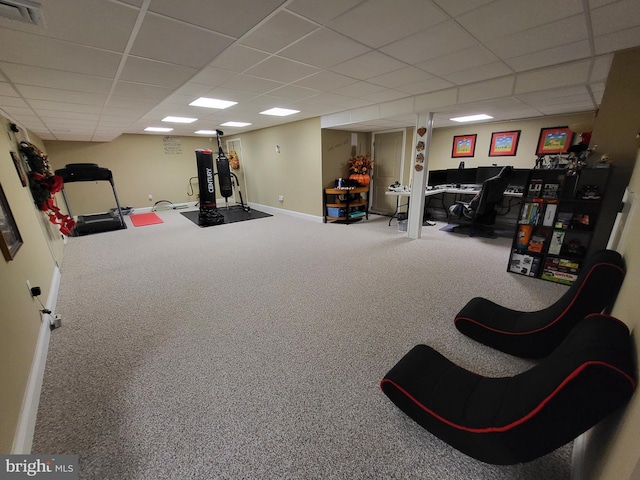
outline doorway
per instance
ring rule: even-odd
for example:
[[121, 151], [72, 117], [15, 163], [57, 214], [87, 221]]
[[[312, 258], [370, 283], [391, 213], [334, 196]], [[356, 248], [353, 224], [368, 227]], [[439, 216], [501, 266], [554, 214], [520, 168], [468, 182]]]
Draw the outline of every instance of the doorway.
[[[228, 158], [233, 150], [236, 154], [240, 165], [238, 169], [231, 169], [231, 172], [237, 176], [239, 185], [233, 189], [233, 195], [230, 199], [235, 203], [239, 201], [239, 197], [236, 201], [236, 190], [239, 189], [242, 194], [243, 199], [246, 204], [247, 200], [246, 183], [244, 165], [243, 160], [244, 160], [240, 138], [236, 138], [232, 139], [226, 140], [226, 154]], [[232, 176], [232, 179], [235, 184], [235, 180]]]
[[396, 209], [396, 203], [397, 197], [384, 195], [388, 187], [396, 181], [403, 182], [404, 161], [406, 138], [406, 129], [398, 130], [375, 133], [375, 131], [372, 136], [373, 147], [374, 173], [372, 181], [372, 191], [370, 192], [372, 199], [370, 210], [374, 213], [390, 215], [394, 213]]

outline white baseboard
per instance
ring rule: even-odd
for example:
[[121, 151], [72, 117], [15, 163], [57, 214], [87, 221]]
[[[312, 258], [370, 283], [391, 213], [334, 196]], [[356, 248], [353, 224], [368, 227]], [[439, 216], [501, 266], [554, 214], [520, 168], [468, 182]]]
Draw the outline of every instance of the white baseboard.
[[259, 204], [249, 202], [248, 204], [251, 208], [271, 214], [283, 214], [291, 216], [302, 219], [323, 223], [323, 217], [303, 213]]
[[[50, 335], [50, 315], [42, 314], [41, 323], [38, 338], [28, 382], [23, 401], [17, 428], [11, 452], [13, 454], [30, 454], [32, 445], [40, 398], [48, 351]], [[45, 308], [55, 313], [60, 282], [60, 270], [55, 267]]]

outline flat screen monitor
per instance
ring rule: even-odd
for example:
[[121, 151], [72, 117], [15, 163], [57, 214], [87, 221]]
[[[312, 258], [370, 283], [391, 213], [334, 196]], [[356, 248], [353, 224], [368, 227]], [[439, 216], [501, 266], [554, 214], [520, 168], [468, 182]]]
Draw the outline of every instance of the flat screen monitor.
[[432, 170], [428, 172], [428, 185], [431, 186], [443, 185], [447, 184], [447, 170]]
[[476, 184], [476, 168], [469, 168], [461, 169], [447, 169], [447, 184], [456, 185], [472, 185]]
[[514, 169], [514, 174], [509, 184], [509, 187], [516, 188], [523, 188], [526, 184], [529, 175], [530, 169]]
[[499, 174], [503, 167], [501, 166], [481, 166], [477, 167], [477, 171], [475, 181], [476, 185], [483, 185], [484, 181]]

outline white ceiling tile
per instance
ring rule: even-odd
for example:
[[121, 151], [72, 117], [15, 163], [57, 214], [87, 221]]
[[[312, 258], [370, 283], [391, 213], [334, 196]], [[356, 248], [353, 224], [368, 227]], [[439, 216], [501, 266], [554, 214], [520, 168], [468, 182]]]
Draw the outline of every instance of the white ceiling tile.
[[382, 91], [374, 94], [368, 95], [363, 95], [359, 97], [366, 100], [370, 100], [371, 102], [376, 103], [385, 102], [399, 99], [408, 97], [406, 93], [391, 89], [385, 89]]
[[23, 98], [11, 96], [0, 96], [0, 104], [3, 108], [10, 107], [21, 107], [25, 108], [29, 106]]
[[431, 74], [412, 66], [406, 66], [408, 67], [398, 69], [385, 74], [370, 78], [368, 81], [375, 84], [390, 88], [394, 88], [403, 85], [419, 82], [433, 78]]
[[246, 36], [242, 38], [240, 43], [247, 46], [273, 53], [278, 51], [318, 28], [317, 24], [313, 23], [298, 16], [285, 11], [279, 12]]
[[23, 97], [27, 99], [44, 100], [73, 103], [74, 104], [97, 105], [103, 105], [107, 97], [99, 94], [49, 88], [24, 85], [16, 85], [16, 87]]
[[296, 99], [303, 99], [312, 97], [319, 94], [320, 92], [316, 90], [306, 88], [293, 85], [286, 85], [271, 91], [266, 95], [277, 98]]
[[608, 76], [609, 71], [613, 60], [613, 55], [603, 55], [605, 56], [596, 57], [593, 62], [591, 74], [589, 80], [591, 82], [605, 82]]
[[0, 82], [0, 97], [7, 96], [19, 96], [19, 95], [16, 91], [11, 85], [11, 84], [4, 82]]
[[101, 116], [96, 112], [92, 113], [70, 112], [56, 110], [42, 109], [38, 109], [38, 115], [42, 118], [51, 118], [66, 119], [82, 121], [91, 121], [93, 122], [98, 120]]
[[577, 59], [589, 57], [591, 49], [588, 40], [578, 42], [564, 45], [504, 60], [504, 62], [516, 71], [525, 71], [559, 64]]
[[29, 103], [33, 109], [38, 110], [38, 109], [57, 110], [69, 112], [90, 113], [100, 113], [102, 109], [102, 106], [98, 104], [93, 105], [85, 104], [65, 103], [63, 98], [61, 98], [56, 101], [44, 100], [29, 100]]
[[185, 84], [174, 92], [176, 94], [186, 96], [193, 99], [197, 98], [201, 96], [207, 96], [204, 94], [213, 88], [210, 85], [202, 84], [192, 81]]
[[355, 122], [367, 120], [380, 118], [379, 105], [370, 105], [372, 106], [362, 107], [351, 111], [351, 121]]
[[350, 9], [363, 0], [324, 0], [320, 2], [317, 0], [294, 0], [285, 7], [291, 11], [324, 25], [330, 20]]
[[567, 18], [582, 12], [582, 3], [574, 0], [538, 0], [534, 1], [522, 0], [498, 0], [459, 16], [455, 19], [477, 39], [482, 42], [522, 31], [564, 18]]
[[159, 13], [175, 19], [238, 38], [248, 31], [256, 24], [283, 4], [286, 0], [236, 0], [224, 2], [220, 1], [182, 0], [178, 2], [174, 0], [153, 0], [150, 5], [150, 11]]
[[256, 77], [244, 74], [240, 74], [229, 81], [222, 84], [221, 87], [236, 90], [260, 94], [261, 93], [265, 93], [283, 85], [283, 83]]
[[310, 62], [314, 65], [320, 68], [329, 68], [333, 66], [362, 54], [370, 50], [369, 48], [354, 41], [340, 34], [324, 28], [314, 31], [314, 32], [288, 47], [280, 51], [278, 55], [284, 57], [301, 62]]
[[209, 66], [240, 73], [263, 60], [269, 57], [269, 54], [247, 47], [237, 44], [233, 44], [215, 58], [210, 64]]
[[340, 87], [354, 83], [358, 80], [349, 77], [325, 70], [299, 80], [294, 84], [306, 87], [321, 90], [328, 90], [330, 91]]
[[332, 71], [348, 76], [362, 80], [378, 76], [391, 71], [406, 67], [407, 65], [393, 58], [376, 51], [372, 51], [368, 53], [342, 63], [331, 68]]
[[152, 85], [148, 85], [131, 82], [119, 81], [116, 86], [113, 92], [113, 96], [125, 97], [146, 100], [154, 100], [158, 101], [163, 99], [171, 93], [171, 88], [163, 87]]
[[342, 87], [333, 90], [333, 93], [346, 96], [353, 97], [360, 97], [365, 95], [369, 95], [381, 92], [386, 89], [384, 87], [366, 82], [358, 82]]
[[145, 18], [131, 50], [131, 54], [142, 57], [165, 62], [197, 68], [202, 68], [232, 43], [231, 38], [193, 26], [156, 15], [148, 14]]
[[469, 85], [464, 85], [459, 88], [459, 95], [458, 99], [459, 103], [464, 103], [475, 102], [483, 100], [494, 99], [509, 96], [512, 94], [515, 78], [511, 76], [489, 80]]
[[517, 74], [516, 83], [515, 94], [524, 93], [556, 88], [564, 86], [576, 85], [587, 81], [588, 74], [590, 67], [590, 60], [575, 62], [555, 67]]
[[5, 48], [0, 49], [0, 61], [22, 64], [70, 72], [80, 73], [102, 77], [112, 77], [116, 72], [121, 58], [120, 54], [36, 35], [32, 35], [14, 30], [0, 28], [0, 42]]
[[432, 0], [437, 4], [445, 11], [450, 15], [454, 17], [478, 8], [491, 2], [495, 0]]
[[594, 38], [595, 48], [595, 53], [599, 55], [600, 54], [608, 53], [628, 48], [632, 48], [638, 45], [638, 38], [640, 38], [640, 26], [635, 27], [619, 31], [604, 35], [598, 36]]
[[394, 57], [413, 65], [467, 48], [478, 44], [477, 40], [470, 35], [453, 20], [442, 22], [442, 23], [381, 48], [380, 50]]
[[615, 2], [591, 11], [591, 18], [593, 33], [595, 37], [635, 27], [640, 23], [640, 7], [637, 0], [624, 0]]
[[410, 94], [414, 95], [418, 95], [448, 88], [454, 86], [454, 84], [441, 78], [435, 77], [434, 78], [410, 84], [399, 86], [398, 85], [397, 90]]
[[[362, 3], [328, 23], [330, 28], [367, 45], [376, 48], [383, 46], [441, 22], [449, 18], [440, 8], [429, 2], [422, 0], [396, 0], [392, 2], [385, 0], [370, 0]], [[353, 28], [357, 25], [375, 25], [375, 28]], [[386, 21], [380, 22], [381, 17]]]
[[583, 85], [579, 85], [575, 86], [552, 89], [516, 95], [516, 98], [528, 104], [536, 104], [548, 101], [557, 103], [560, 98], [589, 94], [588, 93], [587, 87]]
[[457, 85], [462, 85], [481, 81], [493, 78], [501, 77], [507, 75], [512, 74], [514, 71], [502, 62], [496, 62], [489, 64], [481, 65], [465, 70], [455, 72], [441, 76], [446, 80]]
[[499, 57], [503, 59], [517, 57], [522, 55], [588, 39], [588, 33], [584, 12], [569, 18], [563, 18], [546, 24], [508, 35], [500, 36], [485, 42], [486, 47]]
[[285, 83], [291, 83], [320, 71], [321, 69], [283, 58], [274, 56], [265, 60], [254, 67], [247, 70], [245, 73], [249, 75]]
[[181, 85], [192, 77], [198, 71], [193, 68], [131, 56], [129, 55], [120, 76], [120, 80], [170, 87], [176, 87]]
[[10, 77], [13, 83], [26, 85], [46, 87], [83, 92], [107, 94], [109, 91], [112, 83], [111, 79], [80, 74], [27, 65], [4, 63], [0, 63], [0, 70]]
[[465, 71], [481, 65], [490, 64], [497, 62], [498, 58], [486, 48], [480, 45], [476, 45], [436, 58], [418, 64], [417, 67], [436, 76], [442, 76], [454, 72]]
[[[407, 112], [414, 112], [414, 97], [406, 97], [401, 99], [385, 102], [380, 105], [380, 115], [385, 118], [394, 117], [399, 114], [403, 114]], [[412, 114], [408, 115], [403, 115], [404, 119], [414, 123], [416, 122], [415, 115]]]

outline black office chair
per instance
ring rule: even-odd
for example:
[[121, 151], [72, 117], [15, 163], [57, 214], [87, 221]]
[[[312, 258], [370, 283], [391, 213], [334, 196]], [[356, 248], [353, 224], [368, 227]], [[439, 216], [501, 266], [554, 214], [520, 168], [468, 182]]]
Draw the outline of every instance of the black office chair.
[[470, 237], [475, 234], [477, 230], [481, 230], [491, 235], [495, 234], [492, 226], [494, 226], [497, 214], [497, 207], [501, 205], [504, 194], [514, 174], [513, 166], [505, 166], [497, 175], [484, 181], [480, 192], [469, 202], [457, 201], [452, 213], [457, 214], [459, 222], [461, 227], [470, 227]]

